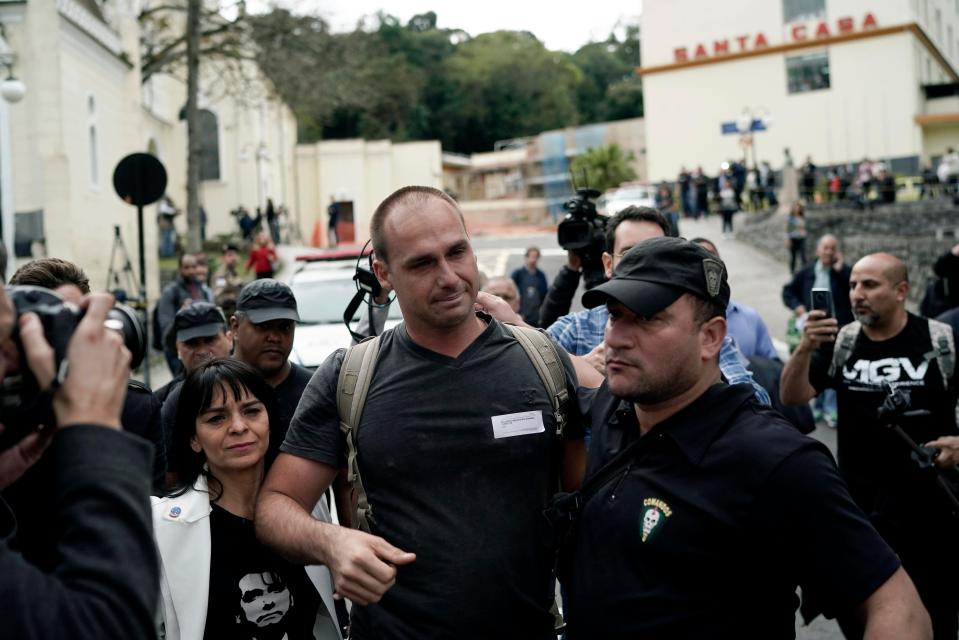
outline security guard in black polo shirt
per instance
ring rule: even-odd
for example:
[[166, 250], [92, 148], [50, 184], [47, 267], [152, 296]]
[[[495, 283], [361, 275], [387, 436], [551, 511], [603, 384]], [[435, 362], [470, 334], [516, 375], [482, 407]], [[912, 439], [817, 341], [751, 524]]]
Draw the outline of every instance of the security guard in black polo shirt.
[[864, 625], [865, 638], [931, 638], [930, 622], [911, 581], [892, 552], [853, 503], [825, 446], [800, 434], [777, 413], [754, 402], [751, 388], [722, 382], [717, 357], [726, 332], [725, 311], [730, 295], [724, 263], [694, 243], [678, 238], [654, 238], [628, 251], [610, 281], [584, 294], [585, 307], [607, 304], [610, 312], [605, 341], [607, 379], [599, 389], [583, 393], [593, 431], [568, 589], [568, 640], [588, 638], [676, 639], [681, 638], [795, 638], [796, 585], [830, 617], [842, 614]]

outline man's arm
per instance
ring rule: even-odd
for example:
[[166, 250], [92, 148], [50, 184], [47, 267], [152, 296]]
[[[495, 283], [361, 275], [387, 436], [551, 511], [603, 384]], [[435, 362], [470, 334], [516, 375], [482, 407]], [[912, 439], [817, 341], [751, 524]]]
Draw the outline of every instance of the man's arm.
[[172, 325], [175, 315], [179, 309], [175, 303], [175, 286], [169, 286], [161, 292], [160, 300], [157, 305], [156, 311], [158, 318], [158, 323], [164, 335]]
[[[94, 293], [80, 305], [87, 310], [69, 343], [67, 357], [71, 365], [65, 381], [53, 396], [53, 406], [59, 427], [48, 455], [53, 456], [57, 473], [54, 502], [59, 562], [49, 574], [42, 571], [0, 543], [0, 616], [5, 636], [20, 638], [91, 637], [155, 638], [153, 614], [158, 600], [159, 565], [153, 540], [148, 496], [153, 452], [151, 446], [140, 438], [118, 433], [130, 359], [119, 335], [102, 326], [113, 303], [113, 296]], [[21, 319], [20, 330], [30, 369], [43, 381], [53, 379], [53, 352], [43, 339], [43, 330], [38, 319], [30, 313]]]
[[364, 605], [377, 602], [395, 582], [397, 565], [409, 564], [415, 560], [415, 554], [403, 552], [379, 537], [316, 520], [310, 515], [313, 507], [333, 481], [337, 469], [327, 465], [281, 452], [271, 468], [259, 496], [255, 519], [257, 535], [262, 541], [293, 561], [304, 563], [323, 563], [330, 569], [338, 597], [347, 597], [357, 604]]
[[579, 259], [573, 252], [568, 252], [568, 264], [562, 267], [550, 286], [540, 309], [540, 326], [548, 327], [555, 322], [557, 318], [568, 313], [579, 284], [581, 274]]
[[811, 311], [803, 329], [803, 334], [798, 346], [783, 368], [780, 383], [780, 399], [786, 406], [798, 406], [811, 400], [817, 393], [809, 378], [812, 353], [822, 344], [834, 341], [838, 328], [838, 322], [833, 318], [826, 318], [824, 312], [817, 310]]
[[856, 614], [864, 628], [863, 640], [895, 640], [905, 638], [917, 640], [932, 640], [933, 636], [931, 622], [912, 581], [901, 567], [857, 609]]

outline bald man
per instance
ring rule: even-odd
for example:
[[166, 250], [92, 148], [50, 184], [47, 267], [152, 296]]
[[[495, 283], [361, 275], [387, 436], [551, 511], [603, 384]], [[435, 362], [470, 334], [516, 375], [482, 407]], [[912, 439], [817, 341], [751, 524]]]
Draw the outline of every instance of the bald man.
[[481, 290], [501, 298], [507, 302], [513, 311], [518, 313], [520, 309], [520, 293], [514, 281], [510, 277], [502, 276], [494, 276], [483, 286]]
[[849, 302], [849, 289], [850, 267], [843, 261], [839, 240], [833, 234], [825, 234], [819, 238], [816, 247], [816, 261], [805, 266], [794, 274], [792, 280], [782, 288], [782, 302], [799, 316], [805, 314], [810, 305], [810, 296], [812, 288], [825, 288], [830, 290], [833, 295], [837, 319], [841, 326], [853, 321], [853, 315]]
[[955, 339], [950, 326], [909, 313], [905, 306], [909, 288], [907, 268], [899, 258], [886, 253], [875, 253], [860, 259], [851, 270], [849, 299], [856, 321], [839, 330], [838, 321], [811, 310], [799, 345], [782, 373], [781, 394], [784, 404], [804, 404], [825, 387], [838, 391], [838, 464], [854, 498], [899, 555], [907, 572], [912, 576], [933, 622], [935, 638], [956, 638], [959, 615], [959, 554], [953, 553], [959, 530], [942, 491], [931, 474], [922, 472], [910, 458], [910, 450], [895, 433], [878, 422], [877, 411], [885, 397], [881, 385], [885, 382], [910, 392], [913, 410], [925, 410], [929, 415], [901, 419], [898, 424], [918, 443], [957, 434], [955, 411], [957, 396], [955, 381], [947, 361], [932, 348], [945, 343], [955, 357]]

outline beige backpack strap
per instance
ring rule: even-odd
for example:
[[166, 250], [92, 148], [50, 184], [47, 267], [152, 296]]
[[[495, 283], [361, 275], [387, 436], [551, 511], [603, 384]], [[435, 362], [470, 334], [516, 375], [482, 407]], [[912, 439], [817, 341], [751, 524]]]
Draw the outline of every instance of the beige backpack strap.
[[380, 345], [380, 337], [373, 337], [351, 347], [346, 351], [337, 382], [337, 407], [340, 423], [340, 429], [344, 433], [348, 449], [348, 478], [351, 484], [352, 499], [355, 510], [353, 526], [370, 533], [370, 525], [374, 520], [371, 506], [363, 486], [358, 465], [358, 432], [363, 411], [378, 356]]
[[555, 347], [551, 340], [544, 332], [531, 328], [507, 324], [506, 326], [526, 352], [543, 383], [550, 397], [556, 424], [556, 435], [562, 439], [566, 423], [565, 405], [569, 397], [566, 382], [566, 373]]
[[837, 372], [841, 373], [844, 366], [851, 354], [861, 329], [861, 323], [858, 321], [854, 321], [840, 328], [835, 341], [833, 355], [828, 373], [829, 378], [834, 377]]

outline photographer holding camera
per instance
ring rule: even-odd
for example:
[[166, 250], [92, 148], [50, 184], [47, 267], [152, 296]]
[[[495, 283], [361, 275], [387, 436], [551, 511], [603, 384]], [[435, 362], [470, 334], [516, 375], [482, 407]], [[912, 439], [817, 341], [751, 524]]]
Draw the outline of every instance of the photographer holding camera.
[[[4, 501], [0, 500], [0, 613], [7, 638], [151, 638], [160, 572], [151, 533], [149, 494], [153, 451], [149, 443], [121, 432], [120, 418], [131, 356], [118, 333], [105, 327], [114, 302], [109, 294], [93, 294], [82, 300], [81, 309], [86, 310], [66, 348], [64, 364], [59, 367], [38, 315], [26, 312], [18, 318], [5, 291], [0, 291], [0, 372], [30, 371], [45, 397], [50, 397], [56, 424], [30, 433], [0, 453], [0, 490], [11, 483], [42, 455], [53, 458], [57, 464], [56, 493], [53, 504], [59, 560], [57, 566], [42, 570], [11, 548], [17, 520]], [[11, 423], [8, 413], [4, 431], [20, 431], [23, 425]]]
[[[936, 476], [916, 463], [902, 437], [879, 412], [887, 396], [884, 385], [910, 392], [911, 407], [897, 418], [898, 426], [912, 441], [938, 447], [946, 445], [958, 436], [955, 411], [959, 390], [955, 376], [955, 338], [950, 326], [909, 313], [905, 307], [910, 287], [906, 265], [897, 257], [886, 253], [873, 253], [862, 258], [852, 267], [849, 282], [849, 302], [857, 320], [841, 327], [841, 319], [822, 310], [811, 310], [804, 326], [802, 340], [782, 372], [780, 394], [784, 405], [802, 405], [826, 388], [836, 389], [838, 404], [837, 445], [839, 469], [848, 486], [850, 494], [901, 559], [931, 617], [936, 638], [955, 638], [959, 629], [959, 557], [949, 552], [959, 534], [959, 524], [948, 496], [937, 486]], [[948, 450], [940, 463], [945, 465], [951, 456]]]

